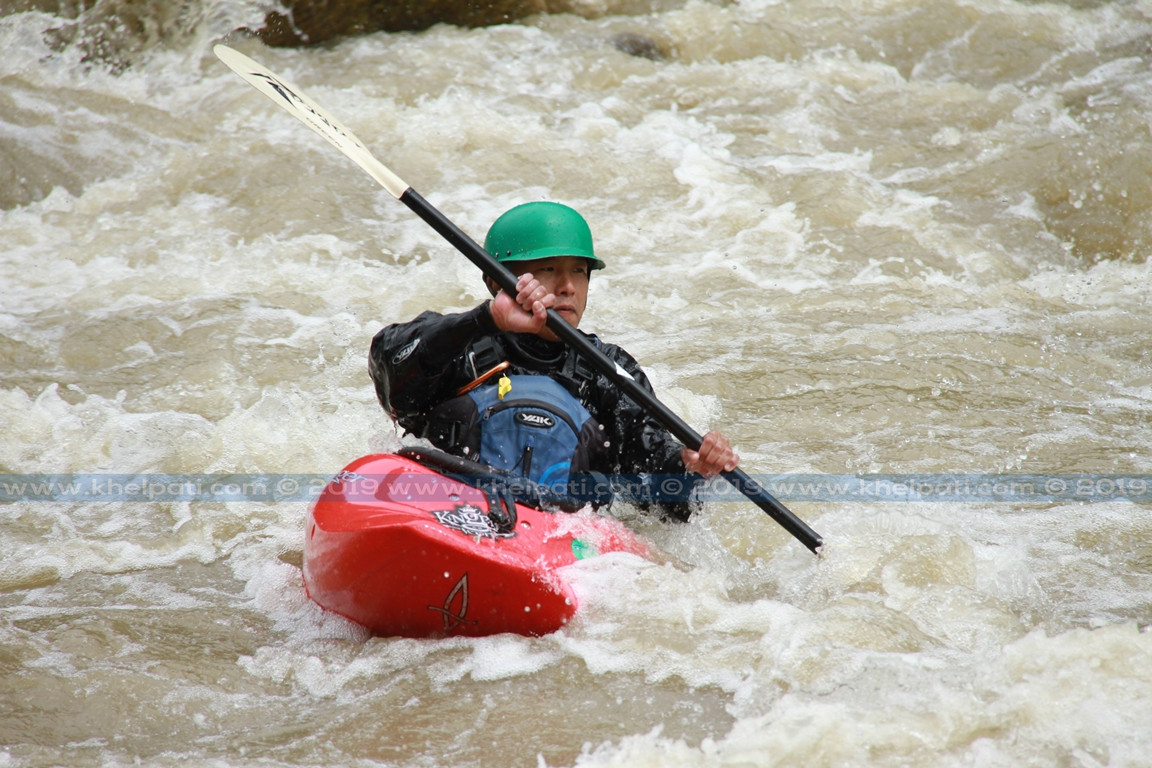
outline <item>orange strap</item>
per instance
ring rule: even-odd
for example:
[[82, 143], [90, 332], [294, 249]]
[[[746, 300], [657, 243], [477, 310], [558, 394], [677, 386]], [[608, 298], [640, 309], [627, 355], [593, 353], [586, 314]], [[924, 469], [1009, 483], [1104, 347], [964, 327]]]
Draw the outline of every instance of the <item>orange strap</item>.
[[474, 389], [486, 381], [494, 375], [508, 368], [510, 364], [507, 360], [498, 364], [481, 375], [468, 384], [461, 388], [456, 394], [459, 396], [467, 393]]

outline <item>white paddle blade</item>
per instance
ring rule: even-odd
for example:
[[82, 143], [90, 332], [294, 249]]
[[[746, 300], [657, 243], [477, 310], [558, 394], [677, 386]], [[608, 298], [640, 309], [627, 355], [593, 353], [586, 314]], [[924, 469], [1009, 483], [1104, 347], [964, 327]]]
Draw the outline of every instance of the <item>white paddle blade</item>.
[[306, 96], [295, 86], [283, 80], [249, 57], [227, 46], [219, 44], [212, 49], [219, 59], [256, 89], [322, 136], [370, 175], [398, 200], [408, 188], [407, 184], [388, 168], [374, 158], [366, 147], [346, 128], [330, 114]]

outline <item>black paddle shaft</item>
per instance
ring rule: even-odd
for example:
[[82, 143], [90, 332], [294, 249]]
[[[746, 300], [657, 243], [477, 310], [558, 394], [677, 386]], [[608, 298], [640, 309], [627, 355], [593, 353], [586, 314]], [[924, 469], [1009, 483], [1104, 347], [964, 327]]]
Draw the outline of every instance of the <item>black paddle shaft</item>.
[[[703, 438], [649, 391], [638, 383], [604, 354], [583, 334], [568, 323], [554, 310], [548, 308], [546, 326], [564, 342], [574, 349], [595, 368], [605, 375], [631, 399], [643, 408], [691, 450], [699, 450]], [[516, 276], [413, 189], [409, 186], [399, 199], [458, 250], [509, 295], [516, 296]], [[815, 554], [823, 543], [821, 537], [738, 467], [735, 471], [721, 473], [723, 477]]]

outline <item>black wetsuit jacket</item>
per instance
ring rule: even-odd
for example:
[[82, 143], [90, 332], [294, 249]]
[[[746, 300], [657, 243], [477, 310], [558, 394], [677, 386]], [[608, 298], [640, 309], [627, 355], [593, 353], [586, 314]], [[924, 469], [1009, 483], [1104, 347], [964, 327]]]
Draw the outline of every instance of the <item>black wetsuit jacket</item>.
[[[508, 360], [511, 374], [547, 375], [561, 384], [578, 399], [606, 431], [610, 444], [605, 466], [592, 468], [606, 475], [688, 476], [688, 489], [699, 477], [687, 473], [679, 453], [683, 446], [603, 375], [584, 363], [574, 351], [561, 342], [549, 342], [535, 335], [500, 332], [486, 303], [468, 312], [446, 315], [426, 311], [411, 322], [386, 326], [375, 336], [371, 345], [369, 369], [381, 404], [394, 420], [409, 433], [424, 437], [429, 411], [454, 396], [494, 363]], [[624, 350], [588, 335], [600, 350], [651, 392], [651, 385], [636, 360]], [[686, 502], [668, 502], [657, 505], [664, 514], [683, 521], [691, 514], [693, 505]], [[437, 446], [448, 451], [453, 446]]]

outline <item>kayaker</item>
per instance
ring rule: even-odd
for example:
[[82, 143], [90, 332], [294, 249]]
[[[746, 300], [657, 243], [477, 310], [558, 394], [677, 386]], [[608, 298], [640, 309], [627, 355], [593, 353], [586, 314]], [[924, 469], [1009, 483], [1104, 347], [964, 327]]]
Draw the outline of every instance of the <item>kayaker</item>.
[[[381, 404], [401, 427], [450, 453], [467, 454], [465, 432], [476, 427], [477, 417], [460, 418], [460, 407], [476, 408], [464, 391], [471, 387], [517, 391], [531, 382], [522, 376], [546, 377], [554, 383], [549, 391], [556, 401], [570, 400], [596, 423], [584, 469], [606, 474], [660, 478], [713, 475], [736, 468], [739, 460], [726, 437], [715, 430], [707, 433], [698, 452], [683, 447], [668, 431], [618, 390], [607, 377], [589, 367], [545, 326], [547, 308], [555, 309], [572, 327], [578, 327], [586, 307], [591, 272], [606, 265], [594, 254], [591, 232], [584, 218], [572, 208], [553, 202], [532, 202], [512, 208], [496, 220], [487, 234], [484, 248], [518, 276], [517, 296], [510, 296], [488, 281], [493, 298], [466, 312], [446, 315], [427, 310], [410, 322], [386, 326], [372, 339], [369, 369]], [[598, 348], [647, 389], [653, 389], [637, 361], [623, 349], [589, 335]], [[692, 509], [685, 497], [659, 504], [667, 516], [686, 520]], [[698, 477], [678, 486], [687, 492]], [[503, 390], [492, 396], [505, 398]]]

